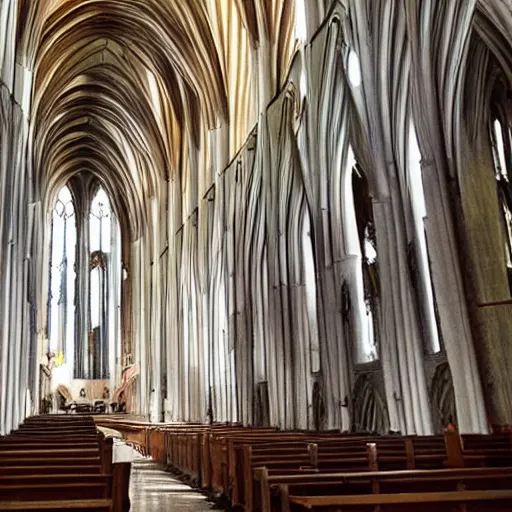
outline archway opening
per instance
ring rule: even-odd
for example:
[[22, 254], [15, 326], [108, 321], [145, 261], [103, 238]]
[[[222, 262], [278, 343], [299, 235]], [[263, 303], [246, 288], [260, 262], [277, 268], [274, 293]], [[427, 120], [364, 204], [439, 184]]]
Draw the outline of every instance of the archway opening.
[[48, 308], [48, 354], [53, 366], [52, 387], [56, 390], [64, 390], [59, 406], [64, 407], [65, 403], [81, 402], [93, 408], [95, 401], [104, 401], [105, 408], [109, 407], [115, 388], [120, 385], [122, 368], [121, 337], [121, 286], [122, 272], [121, 253], [122, 249], [120, 225], [110, 200], [103, 188], [97, 184], [91, 187], [79, 187], [64, 186], [59, 192], [52, 211], [50, 278]]
[[56, 380], [60, 382], [68, 382], [72, 379], [75, 354], [75, 296], [77, 231], [75, 205], [69, 188], [65, 185], [60, 191], [54, 204], [51, 214], [51, 234], [50, 267], [48, 310], [48, 355], [53, 355]]

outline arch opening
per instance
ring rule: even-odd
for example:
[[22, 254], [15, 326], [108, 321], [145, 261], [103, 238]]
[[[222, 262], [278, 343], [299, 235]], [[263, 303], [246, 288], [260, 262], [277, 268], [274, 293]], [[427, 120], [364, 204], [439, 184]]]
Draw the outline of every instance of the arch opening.
[[121, 349], [121, 288], [122, 272], [121, 253], [122, 249], [120, 224], [105, 189], [97, 185], [90, 187], [75, 187], [76, 182], [68, 182], [59, 192], [51, 213], [52, 217], [48, 310], [48, 357], [53, 360], [54, 371], [52, 375], [54, 390], [65, 385], [73, 399], [85, 398], [89, 401], [104, 398], [120, 384], [122, 356]]

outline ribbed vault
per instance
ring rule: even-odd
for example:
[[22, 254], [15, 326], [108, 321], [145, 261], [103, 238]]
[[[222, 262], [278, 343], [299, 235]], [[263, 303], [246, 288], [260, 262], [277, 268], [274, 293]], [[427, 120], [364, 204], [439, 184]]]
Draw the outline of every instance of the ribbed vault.
[[247, 87], [251, 58], [257, 47], [266, 47], [273, 63], [267, 87], [266, 103], [271, 98], [288, 69], [292, 37], [293, 2], [233, 2], [227, 7], [217, 0], [193, 2], [146, 0], [37, 0], [20, 4], [21, 30], [20, 54], [27, 67], [34, 70], [32, 117], [34, 166], [36, 190], [43, 191], [48, 205], [59, 188], [73, 176], [85, 172], [93, 173], [111, 195], [117, 210], [125, 212], [131, 240], [142, 235], [145, 215], [143, 198], [160, 197], [162, 180], [184, 171], [183, 153], [190, 144], [199, 148], [205, 139], [205, 131], [228, 125], [231, 117], [238, 119], [230, 128], [230, 145], [223, 160], [241, 145], [255, 113], [250, 107], [251, 88]]
[[[62, 2], [51, 12], [41, 28], [41, 41], [36, 53], [33, 114], [34, 147], [34, 163], [39, 190], [47, 190], [49, 199], [70, 177], [86, 172], [95, 175], [112, 197], [117, 210], [126, 212], [132, 239], [140, 236], [144, 217], [143, 198], [161, 195], [159, 178], [169, 176], [171, 166], [176, 169], [179, 158], [176, 149], [180, 147], [180, 128], [184, 121], [183, 98], [189, 103], [199, 102], [210, 126], [227, 117], [226, 96], [219, 61], [206, 50], [215, 47], [205, 14], [198, 6], [192, 17], [178, 9], [172, 10], [162, 2], [87, 1], [83, 2]], [[193, 34], [201, 34], [201, 38], [192, 41]]]

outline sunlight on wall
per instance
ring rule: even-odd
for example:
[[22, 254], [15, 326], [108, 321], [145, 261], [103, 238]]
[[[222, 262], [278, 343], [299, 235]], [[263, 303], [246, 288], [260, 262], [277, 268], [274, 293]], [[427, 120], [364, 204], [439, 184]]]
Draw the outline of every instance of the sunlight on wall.
[[95, 195], [92, 202], [89, 223], [90, 227], [89, 231], [90, 241], [90, 252], [101, 250], [103, 252], [110, 253], [111, 249], [111, 209], [110, 202], [106, 193], [103, 188], [100, 188]]
[[301, 100], [302, 100], [307, 97], [307, 78], [306, 74], [304, 70], [302, 70], [300, 77], [300, 81], [299, 85], [300, 89], [300, 96]]
[[360, 63], [359, 59], [356, 53], [352, 50], [350, 50], [348, 58], [348, 76], [351, 83], [353, 87], [359, 87], [362, 81], [362, 77]]
[[296, 0], [295, 5], [295, 38], [301, 42], [307, 41], [307, 28], [306, 13], [305, 2], [308, 0]]
[[163, 119], [162, 116], [162, 106], [160, 98], [160, 93], [156, 79], [154, 74], [147, 68], [147, 74], [148, 80], [151, 96], [153, 106], [159, 123], [161, 123]]
[[508, 171], [505, 153], [503, 134], [502, 126], [500, 121], [497, 118], [494, 122], [494, 128], [496, 141], [497, 155], [497, 163], [496, 161], [497, 174], [504, 176], [508, 178]]
[[363, 240], [365, 255], [361, 254], [361, 246], [357, 226], [352, 179], [356, 163], [353, 147], [349, 146], [347, 152], [346, 168], [345, 203], [345, 214], [346, 247], [347, 253], [357, 257], [358, 264], [354, 266], [355, 277], [354, 282], [355, 289], [352, 290], [351, 297], [356, 309], [357, 326], [353, 326], [353, 334], [356, 338], [353, 356], [355, 364], [362, 364], [379, 359], [376, 343], [376, 335], [374, 331], [374, 317], [371, 305], [365, 298], [363, 270], [363, 256], [365, 256], [370, 264], [375, 263], [378, 255], [369, 240]]
[[410, 181], [410, 191], [419, 253], [418, 264], [425, 283], [424, 290], [424, 306], [422, 314], [427, 316], [425, 323], [428, 327], [428, 331], [429, 339], [425, 341], [427, 345], [427, 350], [431, 353], [438, 353], [441, 349], [437, 324], [434, 307], [434, 300], [427, 247], [424, 225], [424, 218], [427, 214], [426, 209], [424, 192], [422, 180], [421, 163], [421, 155], [413, 122], [411, 121], [409, 132], [408, 151], [408, 170]]
[[48, 331], [49, 331], [50, 350], [55, 353], [63, 352], [65, 361], [72, 361], [74, 357], [75, 313], [74, 301], [75, 297], [75, 271], [76, 243], [77, 239], [75, 215], [71, 193], [65, 185], [60, 191], [55, 204], [52, 216], [52, 235], [50, 289], [50, 310]]
[[312, 242], [310, 232], [310, 223], [309, 216], [306, 214], [303, 224], [302, 242], [303, 252], [304, 276], [306, 293], [306, 304], [308, 316], [309, 332], [311, 352], [311, 371], [316, 372], [320, 370], [320, 356], [318, 348], [318, 343], [319, 335], [318, 330], [317, 307], [317, 281]]

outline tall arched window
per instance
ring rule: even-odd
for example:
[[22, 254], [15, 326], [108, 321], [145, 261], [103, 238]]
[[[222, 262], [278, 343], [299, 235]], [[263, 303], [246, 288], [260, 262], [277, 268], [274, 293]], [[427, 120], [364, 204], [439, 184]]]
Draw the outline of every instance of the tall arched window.
[[351, 176], [354, 201], [355, 216], [359, 246], [361, 266], [361, 272], [358, 276], [358, 284], [361, 290], [359, 294], [360, 299], [356, 305], [359, 311], [359, 315], [362, 320], [361, 329], [361, 338], [354, 354], [356, 364], [376, 361], [379, 357], [379, 323], [378, 316], [380, 305], [380, 282], [377, 247], [373, 217], [373, 211], [368, 182], [365, 175], [358, 166], [352, 164]]
[[56, 356], [55, 363], [57, 368], [67, 369], [70, 377], [74, 358], [75, 312], [75, 264], [77, 235], [75, 210], [71, 193], [66, 185], [59, 193], [52, 212], [52, 242], [51, 247], [48, 333], [50, 349]]
[[510, 181], [509, 171], [512, 166], [512, 135], [509, 127], [503, 125], [499, 118], [495, 118], [492, 124], [491, 135], [493, 148], [495, 167], [495, 174], [497, 183], [499, 204], [502, 216], [502, 221], [505, 246], [505, 251], [508, 282], [511, 296], [512, 294], [512, 185]]
[[320, 357], [318, 341], [319, 337], [318, 330], [317, 307], [317, 296], [316, 273], [311, 232], [310, 218], [307, 212], [302, 223], [302, 253], [304, 269], [304, 276], [306, 300], [306, 306], [308, 318], [310, 349], [311, 372], [318, 372], [320, 369]]
[[119, 248], [119, 227], [104, 189], [100, 187], [93, 197], [89, 214], [89, 290], [88, 313], [88, 376], [92, 379], [106, 379], [114, 377], [111, 374], [115, 366], [114, 355], [110, 353], [117, 344], [119, 333], [119, 295], [121, 271]]
[[306, 41], [307, 37], [307, 21], [306, 4], [306, 0], [296, 0], [295, 7], [295, 38], [302, 42]]
[[438, 323], [438, 318], [436, 314], [436, 304], [434, 291], [432, 283], [424, 221], [427, 214], [422, 178], [421, 160], [422, 158], [414, 125], [412, 120], [409, 127], [408, 144], [408, 185], [411, 202], [414, 231], [414, 236], [409, 245], [408, 256], [409, 269], [412, 282], [416, 292], [416, 300], [423, 333], [425, 351], [429, 354], [439, 353], [442, 349], [442, 338]]

